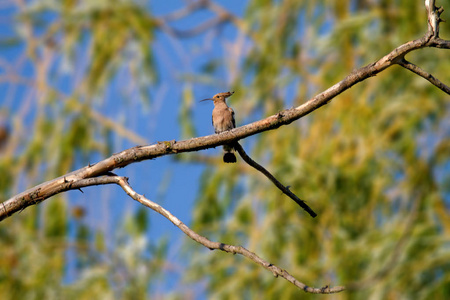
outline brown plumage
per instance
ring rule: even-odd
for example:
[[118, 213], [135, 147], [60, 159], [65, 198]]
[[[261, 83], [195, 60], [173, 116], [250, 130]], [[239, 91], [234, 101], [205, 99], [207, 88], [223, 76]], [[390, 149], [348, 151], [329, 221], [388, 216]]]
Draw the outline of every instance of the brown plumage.
[[[230, 97], [234, 92], [218, 93], [212, 98], [201, 100], [203, 101], [208, 100], [212, 100], [214, 103], [214, 108], [212, 114], [212, 123], [216, 133], [220, 133], [235, 128], [235, 122], [234, 113], [233, 109], [229, 107], [226, 103], [226, 98]], [[230, 145], [224, 145], [223, 148], [225, 153], [222, 160], [226, 163], [236, 163], [236, 157], [234, 153], [234, 148]]]

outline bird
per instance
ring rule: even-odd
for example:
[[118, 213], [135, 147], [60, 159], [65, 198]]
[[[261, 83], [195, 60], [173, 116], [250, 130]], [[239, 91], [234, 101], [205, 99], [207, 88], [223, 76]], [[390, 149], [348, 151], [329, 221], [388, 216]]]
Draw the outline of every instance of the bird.
[[[214, 104], [214, 108], [212, 114], [212, 124], [215, 130], [216, 134], [224, 132], [232, 129], [236, 127], [235, 122], [235, 115], [233, 109], [229, 107], [226, 103], [226, 98], [227, 98], [234, 94], [234, 90], [233, 92], [229, 92], [219, 93], [213, 96], [213, 98], [209, 98], [201, 100], [202, 101], [212, 100]], [[236, 163], [236, 157], [234, 153], [234, 149], [232, 145], [227, 144], [223, 146], [224, 152], [223, 161], [226, 163]]]

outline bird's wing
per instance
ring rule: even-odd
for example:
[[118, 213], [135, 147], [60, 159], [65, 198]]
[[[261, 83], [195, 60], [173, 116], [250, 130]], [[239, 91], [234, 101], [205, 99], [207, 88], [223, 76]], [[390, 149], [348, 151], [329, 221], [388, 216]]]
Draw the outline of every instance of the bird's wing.
[[235, 121], [235, 114], [232, 108], [228, 107], [230, 108], [228, 108], [231, 113], [232, 119], [233, 128], [237, 127], [236, 126]]
[[217, 129], [214, 123], [214, 117], [212, 117], [212, 123], [215, 133], [219, 133], [217, 130]]

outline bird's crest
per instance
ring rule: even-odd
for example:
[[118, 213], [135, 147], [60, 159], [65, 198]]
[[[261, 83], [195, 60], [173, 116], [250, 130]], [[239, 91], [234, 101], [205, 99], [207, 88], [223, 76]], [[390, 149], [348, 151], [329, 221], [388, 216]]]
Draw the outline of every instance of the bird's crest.
[[227, 92], [219, 93], [215, 95], [214, 96], [213, 98], [209, 98], [201, 100], [200, 101], [200, 102], [210, 100], [212, 100], [223, 97], [225, 99], [229, 97], [234, 94], [234, 91], [230, 91], [232, 92]]

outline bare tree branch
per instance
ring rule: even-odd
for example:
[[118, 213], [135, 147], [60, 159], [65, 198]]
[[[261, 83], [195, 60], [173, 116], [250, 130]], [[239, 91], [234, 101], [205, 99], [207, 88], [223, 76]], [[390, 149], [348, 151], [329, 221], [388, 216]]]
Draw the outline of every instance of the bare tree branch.
[[277, 114], [238, 128], [218, 134], [194, 138], [178, 142], [174, 141], [166, 141], [151, 145], [134, 147], [116, 154], [92, 166], [88, 166], [63, 176], [31, 188], [3, 202], [3, 209], [0, 209], [0, 221], [20, 210], [40, 202], [56, 194], [67, 190], [58, 186], [68, 181], [75, 181], [102, 175], [117, 168], [121, 168], [133, 163], [166, 155], [187, 152], [191, 152], [214, 147], [225, 144], [233, 143], [239, 140], [265, 131], [272, 130], [291, 123], [312, 112], [331, 101], [335, 97], [356, 84], [381, 72], [387, 68], [402, 61], [407, 53], [426, 47], [435, 47], [439, 46], [443, 48], [449, 46], [450, 42], [427, 35], [420, 39], [414, 40], [401, 45], [377, 61], [354, 71], [345, 78], [300, 106], [282, 111]]
[[444, 49], [450, 49], [450, 40], [446, 40], [438, 38], [435, 38], [431, 39], [428, 46], [431, 47], [439, 48]]
[[399, 65], [412, 72], [422, 77], [446, 93], [450, 95], [450, 87], [446, 85], [429, 73], [425, 71], [419, 67], [410, 62], [405, 59], [403, 59], [398, 62]]
[[[46, 194], [50, 197], [57, 194], [67, 191], [72, 190], [80, 190], [84, 187], [109, 184], [118, 184], [117, 180], [115, 176], [105, 176], [93, 177], [77, 180], [68, 180], [66, 176], [62, 176], [62, 180], [52, 180], [53, 184], [49, 184], [45, 186], [46, 190]], [[40, 196], [41, 189], [39, 188], [25, 197], [18, 200], [22, 201], [26, 201], [30, 202], [30, 205], [39, 203], [49, 197]], [[4, 218], [9, 217], [10, 210], [7, 202], [2, 202], [0, 209], [2, 215], [4, 215]], [[113, 173], [109, 172], [105, 175], [114, 175]], [[26, 206], [21, 209], [23, 210]]]
[[428, 21], [428, 33], [432, 35], [436, 38], [440, 37], [439, 36], [439, 23], [443, 21], [440, 17], [441, 13], [444, 11], [443, 7], [437, 8], [435, 5], [435, 0], [425, 0], [425, 6], [427, 11]]
[[257, 163], [249, 156], [247, 154], [241, 145], [237, 141], [233, 146], [240, 155], [244, 161], [248, 163], [248, 164], [262, 173], [278, 188], [285, 194], [293, 200], [309, 214], [314, 218], [318, 215], [302, 200], [295, 195], [295, 194], [291, 192], [289, 188], [285, 186], [280, 182], [267, 170], [262, 166]]
[[175, 216], [158, 204], [135, 192], [129, 184], [126, 178], [122, 177], [114, 176], [115, 180], [130, 197], [147, 207], [157, 212], [169, 220], [189, 237], [195, 241], [212, 250], [222, 250], [222, 251], [234, 254], [239, 254], [249, 259], [268, 270], [272, 272], [275, 277], [279, 276], [290, 282], [299, 288], [309, 293], [320, 294], [328, 294], [340, 292], [346, 289], [342, 286], [332, 287], [327, 286], [319, 288], [310, 287], [299, 281], [286, 271], [264, 260], [254, 253], [241, 246], [236, 246], [212, 241], [192, 230]]

